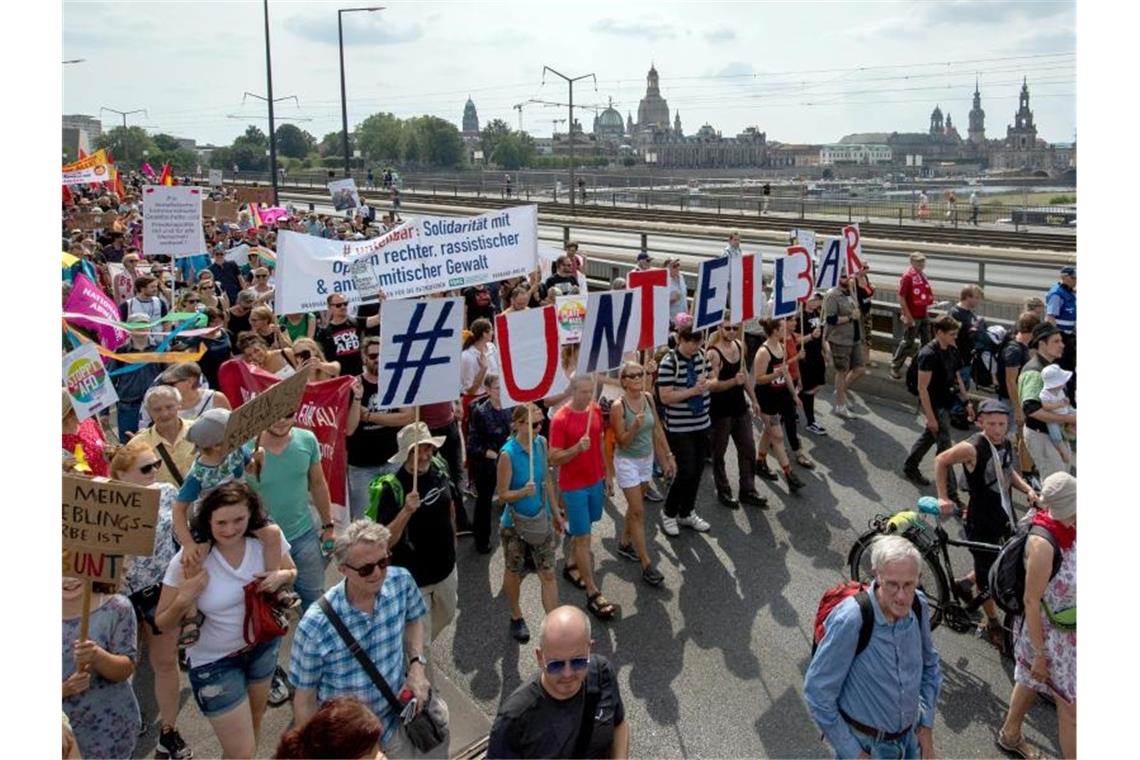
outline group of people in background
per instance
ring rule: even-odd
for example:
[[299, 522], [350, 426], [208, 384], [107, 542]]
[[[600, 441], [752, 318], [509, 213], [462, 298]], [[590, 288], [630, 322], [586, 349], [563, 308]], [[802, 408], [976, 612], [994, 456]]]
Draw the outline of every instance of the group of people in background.
[[[807, 486], [796, 470], [815, 468], [798, 431], [801, 412], [809, 434], [827, 436], [814, 402], [833, 370], [835, 417], [852, 420], [851, 388], [872, 364], [871, 268], [811, 296], [790, 318], [725, 322], [707, 333], [693, 329], [680, 259], [667, 259], [671, 328], [668, 347], [630, 355], [612, 373], [576, 374], [577, 346], [561, 349], [568, 390], [534, 404], [504, 407], [493, 316], [541, 306], [586, 289], [586, 255], [571, 240], [549, 273], [463, 289], [465, 328], [458, 402], [413, 408], [383, 407], [379, 397], [379, 305], [350, 309], [347, 297], [332, 293], [323, 313], [274, 314], [273, 265], [278, 229], [340, 239], [371, 237], [395, 223], [294, 214], [270, 226], [206, 221], [207, 255], [173, 262], [144, 254], [134, 227], [141, 185], [133, 178], [127, 198], [76, 191], [76, 208], [64, 208], [64, 247], [79, 260], [64, 272], [64, 301], [74, 276], [85, 274], [119, 304], [122, 322], [139, 324], [118, 354], [150, 352], [175, 325], [162, 319], [173, 312], [204, 314], [206, 352], [197, 363], [151, 364], [113, 378], [120, 399], [114, 413], [80, 421], [63, 393], [64, 470], [160, 489], [161, 497], [154, 555], [130, 560], [121, 588], [101, 588], [93, 603], [88, 640], [77, 641], [81, 581], [63, 578], [64, 709], [83, 757], [126, 757], [133, 751], [142, 721], [130, 680], [141, 647], [148, 651], [160, 721], [160, 757], [193, 757], [178, 729], [179, 659], [184, 659], [196, 707], [211, 722], [226, 756], [253, 756], [266, 706], [293, 699], [294, 725], [277, 747], [279, 757], [327, 756], [335, 737], [338, 756], [412, 756], [400, 712], [382, 694], [344, 635], [352, 636], [394, 692], [410, 694], [418, 713], [440, 697], [431, 689], [430, 644], [452, 623], [458, 604], [458, 539], [469, 537], [477, 554], [503, 550], [502, 588], [511, 612], [503, 633], [521, 644], [532, 638], [519, 601], [524, 576], [535, 571], [546, 616], [539, 631], [541, 675], [505, 699], [492, 736], [492, 756], [569, 756], [581, 734], [527, 732], [542, 715], [576, 721], [564, 708], [590, 681], [603, 680], [601, 723], [586, 741], [591, 756], [625, 756], [630, 737], [612, 666], [588, 650], [590, 615], [602, 623], [620, 618], [621, 609], [603, 594], [591, 534], [619, 489], [626, 505], [616, 550], [652, 588], [665, 583], [652, 549], [649, 503], [661, 502], [660, 530], [669, 538], [712, 528], [697, 510], [703, 471], [711, 463], [717, 500], [727, 509], [769, 508], [756, 477], [794, 494]], [[923, 255], [914, 253], [897, 289], [904, 336], [891, 360], [890, 375], [901, 380], [912, 353], [925, 429], [902, 467], [907, 478], [930, 486], [918, 465], [931, 446], [949, 450], [951, 420], [965, 414], [969, 386], [987, 387], [974, 369], [982, 352], [1021, 457], [1017, 473], [1034, 485], [1072, 466], [1075, 425], [1075, 268], [1067, 266], [1037, 315], [1028, 310], [993, 346], [982, 341], [981, 288], [967, 285], [951, 313], [936, 317]], [[347, 448], [347, 521], [336, 525], [317, 440], [289, 414], [233, 453], [219, 448], [231, 405], [217, 384], [220, 365], [233, 359], [282, 378], [311, 367], [311, 380], [352, 376]], [[242, 638], [243, 586], [256, 581], [263, 592], [296, 589], [299, 620], [285, 669], [279, 639], [250, 645]], [[94, 235], [66, 225], [79, 206], [104, 206], [122, 216]], [[1003, 742], [1019, 747], [1024, 690], [1002, 732]], [[566, 607], [556, 578], [560, 575], [582, 602]], [[345, 579], [326, 590], [326, 567], [334, 563]], [[1023, 688], [1035, 688], [1046, 676], [1035, 662]], [[228, 255], [242, 243], [253, 251], [243, 266]], [[881, 555], [882, 567], [905, 564], [906, 554]], [[740, 236], [733, 232], [723, 255], [740, 255]], [[1027, 635], [1038, 653], [1045, 635], [1032, 624]], [[738, 472], [735, 484], [727, 475], [731, 440]], [[635, 266], [646, 269], [654, 262], [643, 252]]]

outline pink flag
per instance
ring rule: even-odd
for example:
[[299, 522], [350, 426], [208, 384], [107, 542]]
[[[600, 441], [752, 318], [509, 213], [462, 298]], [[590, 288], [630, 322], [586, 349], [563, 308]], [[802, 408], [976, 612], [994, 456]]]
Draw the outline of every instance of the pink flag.
[[157, 175], [156, 173], [148, 162], [144, 162], [141, 170], [144, 175], [145, 176], [153, 181], [157, 181]]
[[287, 209], [280, 207], [269, 207], [271, 208], [260, 209], [260, 216], [263, 223], [267, 225], [273, 224], [279, 219], [288, 215]]
[[[86, 314], [98, 318], [115, 321], [120, 321], [120, 313], [113, 300], [83, 274], [76, 274], [65, 308], [66, 312]], [[119, 328], [83, 319], [69, 319], [73, 325], [93, 329], [98, 336], [100, 343], [106, 348], [113, 350], [124, 344], [130, 338], [129, 333]]]
[[637, 348], [640, 350], [651, 349], [667, 344], [669, 324], [668, 291], [668, 274], [667, 269], [634, 270], [629, 273], [627, 285], [632, 289], [640, 289], [640, 336]]
[[496, 346], [500, 356], [501, 391], [505, 407], [539, 400], [561, 392], [569, 383], [561, 370], [557, 320], [554, 305], [543, 307], [497, 315], [495, 319]]

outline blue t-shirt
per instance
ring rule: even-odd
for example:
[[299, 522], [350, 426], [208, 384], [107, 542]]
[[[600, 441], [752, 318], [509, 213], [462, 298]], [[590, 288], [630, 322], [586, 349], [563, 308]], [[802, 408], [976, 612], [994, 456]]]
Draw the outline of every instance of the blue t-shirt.
[[[535, 480], [536, 494], [511, 503], [509, 509], [503, 508], [500, 527], [507, 528], [514, 527], [509, 513], [513, 510], [526, 517], [533, 517], [539, 514], [544, 505], [540, 500], [540, 495], [544, 493], [542, 486], [545, 476], [547, 464], [546, 440], [539, 435], [535, 440], [537, 452], [536, 457], [537, 468]], [[506, 455], [510, 458], [512, 474], [509, 489], [514, 490], [522, 488], [531, 478], [531, 457], [519, 444], [516, 438], [513, 434], [500, 451], [500, 456]]]
[[243, 446], [229, 453], [220, 464], [213, 466], [202, 463], [200, 456], [196, 457], [178, 493], [178, 501], [193, 503], [204, 497], [221, 485], [232, 480], [240, 480], [244, 475], [244, 469], [251, 459], [251, 452], [248, 447]]

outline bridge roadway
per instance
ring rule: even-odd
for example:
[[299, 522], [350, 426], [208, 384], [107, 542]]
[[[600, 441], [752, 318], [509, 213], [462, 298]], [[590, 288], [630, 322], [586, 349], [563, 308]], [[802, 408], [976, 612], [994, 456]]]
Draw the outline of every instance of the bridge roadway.
[[[829, 437], [803, 434], [804, 450], [818, 463], [814, 471], [799, 470], [808, 486], [792, 497], [783, 485], [759, 481], [759, 491], [770, 499], [771, 509], [730, 511], [718, 504], [707, 467], [698, 496], [698, 512], [713, 525], [707, 535], [685, 530], [672, 540], [659, 530], [660, 504], [648, 504], [648, 540], [665, 585], [655, 589], [640, 582], [638, 566], [616, 556], [616, 539], [625, 505], [620, 493], [609, 500], [592, 536], [599, 582], [607, 597], [622, 607], [620, 620], [592, 624], [596, 648], [615, 663], [632, 735], [633, 757], [820, 757], [829, 755], [802, 701], [802, 687], [816, 605], [822, 591], [845, 577], [847, 551], [873, 515], [910, 506], [921, 492], [900, 476], [899, 465], [920, 428], [912, 407], [857, 397], [858, 419], [846, 423], [831, 415], [831, 390], [823, 390], [816, 408]], [[432, 645], [431, 655], [456, 717], [485, 730], [502, 697], [537, 672], [532, 643], [520, 646], [508, 636], [508, 606], [501, 591], [503, 561], [496, 536], [492, 555], [477, 554], [469, 538], [459, 540], [459, 601], [457, 618]], [[994, 738], [1005, 712], [1012, 683], [1012, 665], [982, 640], [941, 627], [933, 633], [945, 678], [934, 727], [935, 746], [941, 757], [997, 757]], [[180, 727], [198, 757], [218, 757], [218, 742], [190, 698], [184, 675]], [[1029, 741], [1058, 757], [1054, 709], [1037, 702], [1024, 726]], [[289, 707], [269, 709], [258, 756], [269, 756], [289, 719]], [[528, 575], [522, 586], [522, 607], [534, 637], [542, 615], [537, 579]], [[558, 578], [560, 601], [585, 605], [584, 593]], [[153, 725], [134, 756], [151, 757], [157, 729]], [[958, 575], [968, 567], [969, 556], [955, 549], [951, 556]], [[735, 485], [736, 457], [730, 449], [727, 468]], [[146, 716], [154, 721], [154, 703], [146, 699]], [[150, 683], [143, 664], [138, 683]], [[953, 535], [960, 530], [955, 522], [946, 526]], [[922, 468], [932, 476], [929, 457]]]

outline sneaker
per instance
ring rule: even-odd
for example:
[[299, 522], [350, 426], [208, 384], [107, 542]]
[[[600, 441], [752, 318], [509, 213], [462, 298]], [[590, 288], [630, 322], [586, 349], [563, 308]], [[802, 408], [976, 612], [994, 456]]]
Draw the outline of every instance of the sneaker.
[[678, 524], [692, 529], [698, 532], [707, 532], [711, 526], [708, 522], [704, 520], [694, 511], [688, 517], [682, 517], [677, 519]]
[[469, 528], [460, 528], [456, 530], [455, 534], [457, 538], [473, 536], [473, 530]]
[[155, 752], [155, 760], [192, 760], [193, 752], [186, 744], [177, 729], [168, 727], [162, 729]]
[[828, 435], [827, 430], [817, 423], [813, 423], [806, 426], [806, 429], [810, 432], [814, 434], [824, 436]]
[[632, 544], [623, 544], [619, 543], [617, 550], [618, 555], [628, 560], [638, 562], [640, 559], [636, 550]]
[[645, 496], [645, 500], [652, 502], [664, 502], [664, 497], [654, 483], [650, 482], [646, 487]]
[[288, 680], [287, 676], [281, 667], [277, 666], [272, 677], [270, 689], [268, 695], [268, 704], [273, 707], [277, 707], [282, 705], [289, 701], [292, 697], [292, 687]]
[[510, 620], [510, 634], [518, 643], [527, 643], [530, 639], [530, 635], [528, 627], [524, 618]]
[[768, 509], [768, 500], [756, 493], [743, 493], [740, 497], [740, 502], [744, 504], [762, 509]]
[[804, 487], [805, 483], [798, 477], [794, 471], [790, 470], [784, 474], [790, 491], [794, 492], [798, 491]]
[[901, 380], [903, 377], [901, 369], [892, 367], [889, 374], [892, 379], [897, 380]]
[[652, 586], [660, 586], [664, 580], [663, 574], [655, 568], [650, 566], [643, 569], [642, 576], [643, 580], [648, 584]]
[[841, 418], [849, 420], [854, 418], [853, 416], [845, 405], [837, 405], [832, 408], [832, 414]]
[[717, 497], [721, 504], [730, 509], [735, 510], [740, 508], [740, 502], [729, 492], [718, 492]]
[[663, 516], [661, 522], [664, 533], [671, 537], [676, 537], [680, 535], [678, 524], [678, 519], [669, 517]]
[[903, 473], [906, 478], [917, 485], [924, 487], [931, 486], [931, 481], [924, 476], [918, 469], [917, 467], [909, 466], [904, 466]]

